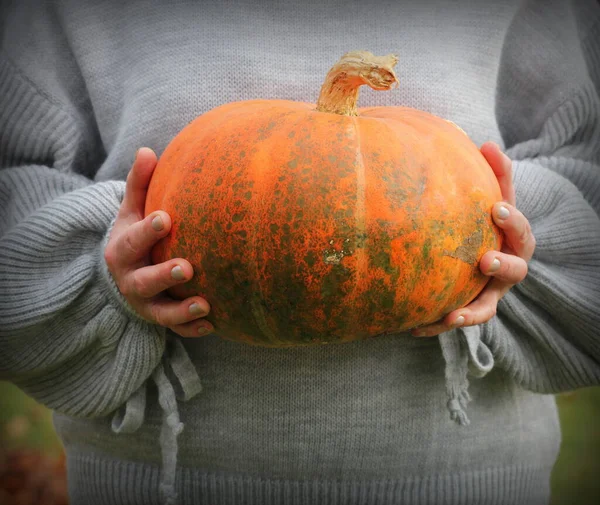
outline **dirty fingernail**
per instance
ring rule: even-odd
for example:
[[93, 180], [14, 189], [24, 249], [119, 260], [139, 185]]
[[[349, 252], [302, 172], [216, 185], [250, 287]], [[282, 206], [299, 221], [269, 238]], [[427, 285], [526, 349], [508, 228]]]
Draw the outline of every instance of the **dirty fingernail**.
[[199, 326], [201, 327], [198, 327], [197, 332], [201, 337], [210, 333], [210, 330], [207, 328], [203, 326]]
[[151, 223], [152, 227], [155, 231], [160, 231], [164, 228], [164, 224], [162, 219], [161, 216], [157, 215], [157, 216], [153, 218]]
[[171, 271], [171, 275], [174, 280], [178, 280], [178, 281], [186, 279], [182, 268], [179, 265], [174, 267]]
[[459, 316], [454, 322], [452, 326], [454, 327], [458, 327], [463, 325], [465, 321], [465, 320], [464, 316]]
[[201, 307], [198, 303], [194, 303], [189, 306], [189, 312], [193, 315], [202, 315], [204, 312]]
[[496, 258], [495, 258], [490, 265], [488, 272], [492, 273], [498, 271], [500, 267], [500, 261]]
[[501, 206], [498, 210], [498, 217], [501, 219], [505, 219], [509, 217], [510, 213], [507, 207]]

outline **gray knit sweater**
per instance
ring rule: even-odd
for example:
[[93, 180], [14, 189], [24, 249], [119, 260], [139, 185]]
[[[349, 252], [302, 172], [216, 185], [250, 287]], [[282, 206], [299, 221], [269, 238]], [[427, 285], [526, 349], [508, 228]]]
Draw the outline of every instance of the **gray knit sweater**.
[[[561, 439], [552, 393], [600, 384], [600, 8], [595, 0], [453, 2], [242, 0], [203, 2], [69, 2], [5, 2], [0, 21], [0, 374], [55, 411], [55, 424], [67, 450], [71, 503], [78, 504], [381, 504], [543, 504], [549, 500], [549, 477]], [[530, 221], [538, 243], [527, 278], [501, 299], [496, 316], [486, 324], [422, 340], [401, 333], [352, 344], [279, 350], [236, 344], [214, 336], [183, 340], [132, 315], [106, 270], [102, 249], [124, 192], [124, 180], [138, 146], [150, 146], [160, 154], [175, 134], [196, 116], [230, 100], [277, 98], [314, 102], [327, 70], [344, 52], [355, 49], [399, 54], [400, 88], [387, 94], [363, 90], [360, 105], [408, 105], [457, 122], [478, 145], [489, 139], [501, 144], [513, 159], [517, 204]], [[470, 376], [467, 426], [467, 371]]]

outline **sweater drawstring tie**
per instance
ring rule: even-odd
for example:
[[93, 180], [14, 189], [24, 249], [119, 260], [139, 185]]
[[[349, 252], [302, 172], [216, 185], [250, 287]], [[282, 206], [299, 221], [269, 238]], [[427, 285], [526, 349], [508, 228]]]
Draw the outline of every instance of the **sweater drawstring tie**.
[[[184, 426], [180, 419], [177, 401], [186, 401], [198, 394], [202, 389], [199, 377], [181, 341], [177, 338], [168, 338], [166, 351], [161, 362], [156, 367], [152, 375], [152, 379], [157, 386], [158, 394], [158, 402], [163, 412], [163, 418], [159, 440], [160, 444], [162, 460], [161, 475], [159, 486], [160, 499], [163, 505], [176, 505], [177, 498], [175, 482], [176, 478], [178, 447], [177, 438], [183, 430]], [[124, 408], [116, 412], [112, 421], [112, 430], [116, 433], [133, 433], [143, 424], [145, 412], [147, 381], [127, 401]]]
[[483, 377], [493, 368], [494, 358], [489, 348], [481, 340], [481, 330], [480, 325], [452, 329], [439, 335], [439, 340], [443, 356], [446, 364], [445, 371], [446, 389], [448, 398], [447, 407], [450, 413], [450, 418], [461, 426], [468, 426], [470, 422], [466, 412], [466, 408], [471, 399], [468, 391], [469, 383], [467, 375], [479, 378]]

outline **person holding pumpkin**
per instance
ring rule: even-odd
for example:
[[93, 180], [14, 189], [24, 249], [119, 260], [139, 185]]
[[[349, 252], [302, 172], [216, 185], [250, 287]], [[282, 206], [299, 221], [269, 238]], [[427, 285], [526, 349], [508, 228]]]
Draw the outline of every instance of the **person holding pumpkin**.
[[[332, 2], [253, 4], [242, 2], [153, 4], [142, 0], [133, 2], [3, 3], [0, 60], [0, 375], [55, 411], [55, 426], [66, 448], [70, 497], [73, 504], [190, 503], [325, 504], [549, 503], [549, 475], [559, 449], [560, 433], [553, 393], [600, 384], [600, 309], [596, 302], [600, 293], [600, 96], [600, 8], [594, 0], [436, 3]], [[208, 321], [210, 301], [197, 296], [180, 301], [169, 298], [164, 291], [191, 278], [193, 267], [184, 257], [151, 266], [148, 252], [172, 227], [171, 217], [161, 209], [144, 218], [145, 195], [160, 152], [191, 119], [224, 103], [259, 97], [314, 102], [325, 72], [340, 55], [361, 46], [379, 54], [399, 51], [401, 84], [396, 92], [362, 94], [364, 105], [407, 105], [456, 122], [478, 145], [498, 180], [503, 195], [490, 212], [506, 237], [502, 250], [483, 254], [479, 269], [492, 279], [476, 300], [433, 324], [406, 332], [338, 345], [273, 349], [226, 341]]]

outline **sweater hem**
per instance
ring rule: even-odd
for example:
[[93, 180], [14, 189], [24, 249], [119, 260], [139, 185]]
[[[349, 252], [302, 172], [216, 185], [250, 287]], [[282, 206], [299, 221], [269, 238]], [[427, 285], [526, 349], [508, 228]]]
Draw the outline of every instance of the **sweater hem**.
[[[203, 504], [218, 505], [394, 505], [463, 505], [468, 504], [537, 505], [548, 504], [550, 500], [550, 476], [552, 467], [533, 464], [520, 464], [511, 466], [481, 468], [476, 470], [425, 476], [405, 476], [394, 478], [368, 479], [330, 479], [324, 478], [298, 479], [271, 478], [239, 472], [219, 472], [182, 467], [177, 470], [176, 485], [177, 505]], [[161, 468], [156, 464], [128, 461], [71, 449], [67, 450], [67, 461], [70, 501], [71, 505], [160, 505], [159, 485]]]

